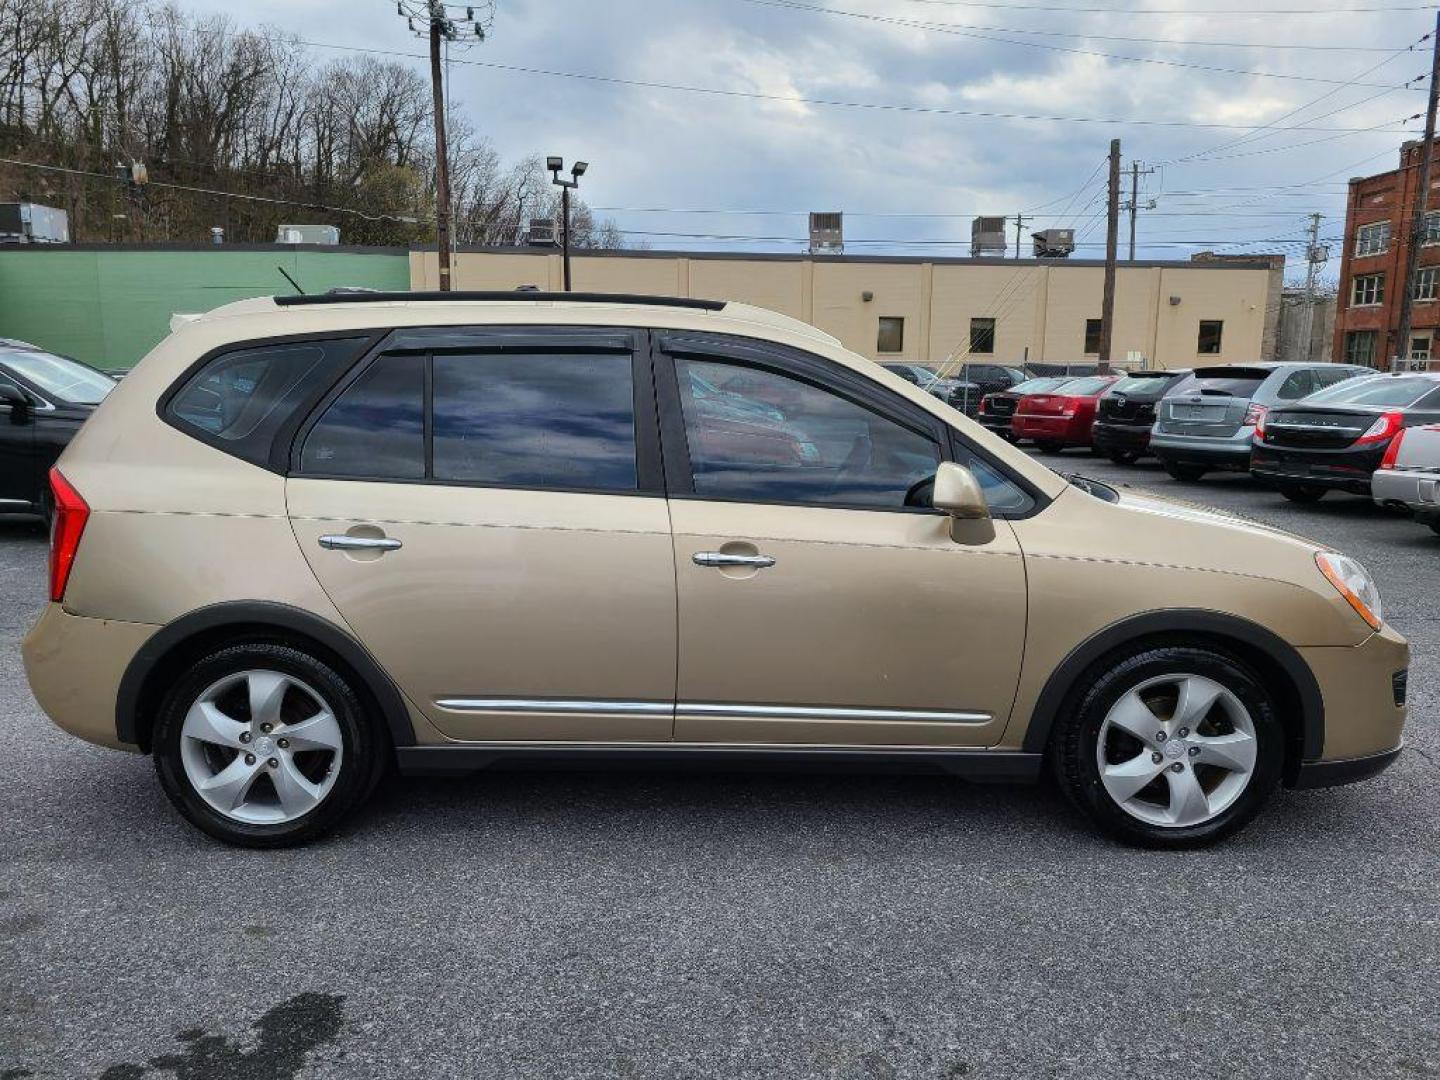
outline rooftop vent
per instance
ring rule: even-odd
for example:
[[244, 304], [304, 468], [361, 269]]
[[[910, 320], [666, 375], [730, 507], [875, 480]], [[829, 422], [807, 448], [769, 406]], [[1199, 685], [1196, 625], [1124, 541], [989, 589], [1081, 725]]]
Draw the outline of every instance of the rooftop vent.
[[843, 254], [843, 212], [810, 212], [809, 217], [809, 254]]

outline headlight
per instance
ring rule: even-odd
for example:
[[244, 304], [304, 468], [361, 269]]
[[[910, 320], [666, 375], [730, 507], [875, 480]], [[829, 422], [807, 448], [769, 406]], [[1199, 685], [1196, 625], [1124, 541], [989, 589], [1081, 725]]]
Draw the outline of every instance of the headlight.
[[1382, 603], [1378, 588], [1370, 574], [1358, 560], [1348, 556], [1332, 552], [1320, 552], [1315, 555], [1317, 567], [1359, 615], [1375, 630], [1381, 630], [1383, 623]]

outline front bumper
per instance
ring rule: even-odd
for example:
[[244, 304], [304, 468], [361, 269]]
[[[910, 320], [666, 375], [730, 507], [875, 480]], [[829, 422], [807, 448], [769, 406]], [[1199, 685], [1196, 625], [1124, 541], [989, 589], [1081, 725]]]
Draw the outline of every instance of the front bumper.
[[1290, 447], [1276, 447], [1258, 443], [1253, 448], [1249, 471], [1259, 479], [1274, 483], [1298, 483], [1368, 496], [1372, 495], [1371, 476], [1377, 470], [1384, 455], [1385, 445], [1335, 449], [1306, 449]]
[[1198, 436], [1164, 433], [1157, 428], [1152, 431], [1149, 443], [1151, 452], [1164, 461], [1172, 461], [1184, 464], [1199, 464], [1214, 468], [1226, 468], [1244, 470], [1249, 467], [1254, 430], [1253, 426], [1246, 426], [1230, 436]]
[[1410, 649], [1406, 639], [1387, 624], [1355, 646], [1301, 647], [1298, 652], [1315, 677], [1321, 693], [1324, 719], [1323, 744], [1318, 758], [1303, 761], [1293, 783], [1321, 787], [1323, 777], [1350, 777], [1328, 781], [1335, 783], [1361, 779], [1383, 769], [1390, 761], [1374, 760], [1397, 754], [1407, 714], [1404, 677], [1396, 678], [1409, 669]]
[[1366, 780], [1381, 773], [1397, 760], [1403, 749], [1403, 743], [1391, 749], [1359, 757], [1302, 763], [1292, 786], [1297, 789], [1309, 789], [1339, 786]]
[[134, 751], [139, 747], [120, 741], [116, 728], [116, 705], [120, 680], [133, 657], [159, 626], [82, 617], [66, 612], [60, 604], [50, 603], [22, 643], [22, 655], [31, 690], [43, 710], [58, 727], [82, 739], [103, 746]]
[[1371, 492], [1374, 502], [1381, 505], [1404, 505], [1420, 516], [1426, 518], [1440, 516], [1440, 473], [1397, 469], [1376, 470], [1371, 479]]
[[1142, 451], [1149, 449], [1151, 433], [1151, 424], [1131, 425], [1096, 420], [1092, 427], [1091, 434], [1092, 445], [1098, 450], [1105, 451], [1113, 450]]

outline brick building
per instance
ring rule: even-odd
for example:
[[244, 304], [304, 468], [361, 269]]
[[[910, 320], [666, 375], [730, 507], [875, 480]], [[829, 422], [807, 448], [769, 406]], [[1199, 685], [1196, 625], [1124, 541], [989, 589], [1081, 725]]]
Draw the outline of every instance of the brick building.
[[1339, 302], [1335, 320], [1333, 358], [1337, 361], [1366, 363], [1388, 370], [1393, 356], [1401, 355], [1405, 364], [1417, 368], [1440, 368], [1440, 192], [1440, 153], [1433, 156], [1412, 322], [1411, 340], [1403, 351], [1396, 340], [1413, 205], [1423, 146], [1420, 139], [1402, 144], [1399, 167], [1383, 174], [1350, 179], [1339, 285]]

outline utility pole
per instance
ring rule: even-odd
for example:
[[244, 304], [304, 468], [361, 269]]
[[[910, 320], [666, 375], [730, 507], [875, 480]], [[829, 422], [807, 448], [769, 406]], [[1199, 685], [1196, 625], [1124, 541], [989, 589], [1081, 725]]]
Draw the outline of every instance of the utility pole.
[[1024, 223], [1028, 220], [1033, 220], [1033, 217], [1021, 214], [1015, 215], [1015, 225], [1017, 233], [1015, 255], [1018, 260], [1021, 256], [1021, 249]]
[[1101, 327], [1097, 374], [1110, 374], [1113, 333], [1119, 215], [1120, 159], [1120, 139], [1113, 139], [1110, 145], [1106, 256], [1102, 303]]
[[1419, 251], [1424, 239], [1425, 219], [1430, 186], [1430, 174], [1437, 115], [1437, 104], [1440, 100], [1440, 12], [1437, 12], [1435, 30], [1432, 36], [1432, 59], [1424, 139], [1410, 222], [1406, 235], [1406, 264], [1395, 348], [1392, 353], [1392, 369], [1399, 369], [1401, 360], [1408, 364], [1410, 353], [1410, 339]]
[[434, 119], [436, 183], [436, 238], [438, 265], [438, 287], [441, 292], [451, 291], [451, 212], [442, 59], [442, 41], [448, 44], [473, 44], [485, 40], [485, 29], [493, 19], [494, 1], [466, 8], [465, 18], [450, 18], [442, 0], [397, 0], [397, 13], [406, 19], [408, 29], [418, 37], [428, 37]]
[[1309, 240], [1306, 251], [1307, 261], [1307, 270], [1304, 291], [1304, 319], [1301, 330], [1301, 345], [1298, 356], [1294, 359], [1307, 362], [1311, 359], [1310, 354], [1312, 341], [1316, 282], [1319, 270], [1328, 257], [1328, 249], [1323, 249], [1319, 243], [1319, 229], [1323, 215], [1317, 212], [1310, 214]]
[[[1139, 161], [1132, 161], [1131, 170], [1131, 187], [1130, 200], [1124, 205], [1129, 213], [1129, 240], [1128, 259], [1133, 262], [1135, 258], [1136, 246], [1136, 233], [1138, 205], [1138, 194], [1139, 178], [1143, 175], [1150, 175], [1157, 171], [1154, 167], [1141, 169]], [[1148, 208], [1153, 208], [1154, 204], [1153, 199]]]

